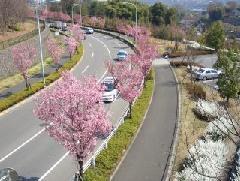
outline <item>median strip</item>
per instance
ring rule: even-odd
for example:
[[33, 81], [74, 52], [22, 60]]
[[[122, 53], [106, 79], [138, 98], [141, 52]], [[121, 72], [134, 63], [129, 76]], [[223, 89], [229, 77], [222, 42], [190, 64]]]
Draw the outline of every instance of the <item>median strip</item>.
[[141, 96], [137, 100], [134, 105], [132, 111], [132, 118], [125, 118], [124, 124], [119, 127], [115, 134], [108, 143], [108, 145], [106, 149], [102, 151], [96, 159], [95, 167], [90, 167], [85, 173], [85, 180], [88, 181], [96, 180], [101, 181], [109, 180], [125, 152], [128, 148], [132, 141], [139, 127], [143, 121], [146, 112], [150, 102], [154, 88], [154, 79], [152, 78], [146, 81], [146, 86], [143, 90]]

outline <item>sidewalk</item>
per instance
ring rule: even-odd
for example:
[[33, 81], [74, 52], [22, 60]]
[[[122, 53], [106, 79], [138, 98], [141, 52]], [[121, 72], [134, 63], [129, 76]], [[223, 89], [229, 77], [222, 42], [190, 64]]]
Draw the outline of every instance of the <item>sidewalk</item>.
[[177, 110], [178, 106], [177, 95], [177, 89], [175, 79], [173, 74], [167, 62], [163, 62], [160, 60], [154, 62], [155, 70], [156, 74], [155, 87], [152, 102], [142, 127], [137, 137], [122, 163], [116, 173], [112, 180], [115, 181], [156, 181], [165, 180], [169, 156], [171, 151], [171, 147], [174, 136], [174, 131], [177, 119]]

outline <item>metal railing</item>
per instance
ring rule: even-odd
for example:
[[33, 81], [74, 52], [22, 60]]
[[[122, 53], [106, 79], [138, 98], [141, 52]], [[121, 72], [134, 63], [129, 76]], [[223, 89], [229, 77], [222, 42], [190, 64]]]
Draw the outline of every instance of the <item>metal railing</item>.
[[124, 122], [124, 120], [127, 115], [129, 110], [128, 106], [127, 106], [124, 111], [123, 114], [117, 122], [115, 126], [114, 127], [114, 128], [108, 136], [100, 145], [96, 151], [94, 152], [90, 158], [88, 158], [83, 167], [84, 172], [91, 166], [95, 166], [95, 162], [96, 158], [100, 153], [100, 152], [106, 148], [107, 148], [107, 145], [110, 140], [114, 135], [121, 124], [122, 125]]

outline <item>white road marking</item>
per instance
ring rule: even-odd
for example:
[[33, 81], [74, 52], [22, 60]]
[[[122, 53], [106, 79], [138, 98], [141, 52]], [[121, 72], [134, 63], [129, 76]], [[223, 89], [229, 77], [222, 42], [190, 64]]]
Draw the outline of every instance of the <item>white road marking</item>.
[[92, 57], [94, 57], [94, 52], [92, 52]]
[[30, 142], [42, 133], [45, 129], [46, 128], [41, 129], [40, 131], [30, 138], [23, 143], [11, 152], [7, 154], [7, 155], [0, 159], [0, 162], [2, 162], [13, 154], [19, 150], [24, 146]]
[[42, 175], [38, 181], [42, 181], [46, 176], [52, 172], [55, 167], [59, 164], [68, 156], [70, 152], [69, 151], [65, 153], [49, 170], [46, 170], [48, 171], [44, 173], [43, 176]]
[[107, 71], [104, 72], [104, 73], [98, 81], [98, 83], [102, 80], [107, 73]]
[[106, 44], [98, 38], [97, 38], [93, 36], [91, 37], [93, 38], [102, 44], [107, 50], [109, 54], [110, 59], [112, 59], [111, 52]]
[[[18, 151], [27, 144], [34, 140], [37, 137], [44, 131], [45, 131], [45, 128], [42, 129], [31, 137], [31, 138], [28, 139], [23, 143], [15, 149], [2, 158], [1, 157], [0, 162], [2, 162], [12, 155]], [[43, 180], [59, 163], [63, 161], [63, 160], [69, 153], [70, 152], [66, 152], [50, 169], [42, 176], [40, 177], [39, 181]], [[111, 53], [109, 49], [105, 43], [97, 38], [96, 38], [92, 36], [95, 39], [101, 43], [107, 50], [109, 54], [110, 58], [112, 58], [111, 55]], [[104, 72], [104, 73], [98, 81], [99, 83], [102, 80], [107, 73], [107, 71]], [[82, 72], [83, 73], [89, 68], [89, 64]], [[92, 47], [92, 45], [93, 44], [89, 43], [89, 46]], [[94, 53], [92, 53], [92, 58], [94, 55]]]
[[89, 67], [89, 66], [88, 64], [82, 72], [83, 73], [87, 72], [86, 71]]

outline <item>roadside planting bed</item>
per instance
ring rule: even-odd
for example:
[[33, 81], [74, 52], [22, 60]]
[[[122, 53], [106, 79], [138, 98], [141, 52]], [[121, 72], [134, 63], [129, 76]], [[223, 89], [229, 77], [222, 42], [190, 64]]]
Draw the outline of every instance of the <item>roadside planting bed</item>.
[[238, 178], [239, 162], [239, 156], [235, 157], [235, 165], [233, 160], [236, 150], [236, 146], [235, 142], [239, 141], [239, 119], [238, 115], [240, 107], [236, 106], [233, 107], [235, 111], [229, 107], [226, 111], [223, 99], [218, 94], [215, 90], [210, 89], [208, 86], [204, 86], [198, 83], [196, 84], [197, 90], [201, 89], [202, 90], [197, 92], [203, 92], [203, 99], [199, 99], [199, 95], [194, 94], [190, 88], [189, 84], [191, 84], [190, 77], [187, 73], [187, 69], [185, 67], [179, 66], [179, 68], [174, 68], [181, 86], [182, 107], [181, 110], [181, 125], [178, 146], [177, 146], [174, 170], [171, 180], [217, 180], [230, 180], [230, 175], [233, 179], [235, 174]]

